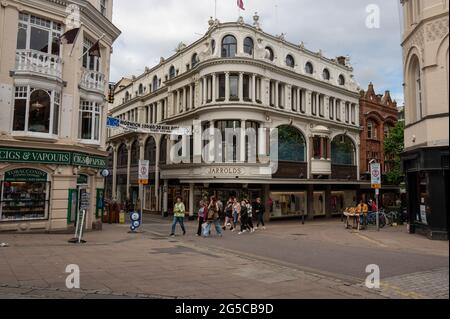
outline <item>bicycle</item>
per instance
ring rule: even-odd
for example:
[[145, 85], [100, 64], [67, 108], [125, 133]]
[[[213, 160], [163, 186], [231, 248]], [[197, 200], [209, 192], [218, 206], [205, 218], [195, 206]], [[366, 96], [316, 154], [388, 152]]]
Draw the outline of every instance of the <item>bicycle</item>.
[[[367, 225], [371, 225], [376, 226], [377, 224], [377, 214], [376, 212], [372, 212], [367, 215]], [[379, 214], [379, 222], [380, 228], [384, 228], [386, 226], [387, 222], [386, 214], [382, 211], [380, 211]]]

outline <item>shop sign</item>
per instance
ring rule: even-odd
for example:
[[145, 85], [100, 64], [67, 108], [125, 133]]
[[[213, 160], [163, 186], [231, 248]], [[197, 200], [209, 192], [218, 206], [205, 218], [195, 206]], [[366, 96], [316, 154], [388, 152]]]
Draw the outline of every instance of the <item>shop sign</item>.
[[23, 149], [0, 149], [0, 162], [28, 162], [32, 163], [55, 164], [59, 164], [70, 165], [71, 159], [71, 152], [47, 151]]
[[106, 159], [107, 158], [78, 153], [73, 153], [72, 160], [72, 165], [77, 166], [91, 167], [98, 168], [103, 168], [107, 166]]
[[19, 149], [0, 148], [0, 162], [29, 163], [54, 164], [65, 165], [70, 165], [86, 167], [100, 168], [104, 168], [108, 165], [105, 157], [96, 156], [87, 154], [79, 153], [56, 151], [41, 150]]
[[46, 172], [35, 169], [29, 168], [19, 168], [21, 169], [17, 169], [9, 171], [5, 173], [5, 181], [8, 182], [47, 182], [47, 174]]
[[188, 127], [149, 124], [127, 121], [111, 117], [107, 117], [107, 128], [112, 129], [121, 129], [128, 132], [144, 133], [149, 134], [160, 134], [175, 135], [179, 136], [184, 135], [192, 135], [192, 128]]
[[234, 176], [232, 177], [240, 176], [245, 174], [245, 170], [243, 168], [239, 167], [211, 167], [207, 169], [207, 174], [213, 176]]

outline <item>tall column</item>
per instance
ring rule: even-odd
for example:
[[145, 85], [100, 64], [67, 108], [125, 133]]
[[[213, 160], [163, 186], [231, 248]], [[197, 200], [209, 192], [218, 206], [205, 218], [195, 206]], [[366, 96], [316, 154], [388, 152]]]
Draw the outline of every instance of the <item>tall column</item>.
[[[138, 199], [139, 197], [138, 204], [138, 209], [141, 209], [142, 214], [144, 209], [145, 208], [144, 193], [144, 186], [140, 184], [139, 185], [139, 192]], [[145, 160], [145, 139], [141, 137], [140, 139], [139, 137], [139, 160]], [[142, 198], [141, 196], [142, 194]]]
[[160, 181], [160, 169], [159, 165], [160, 159], [160, 151], [161, 139], [159, 138], [160, 139], [155, 139], [156, 145], [156, 151], [155, 170], [155, 192], [156, 206], [156, 210], [160, 209], [159, 195]]
[[213, 73], [212, 76], [212, 101], [215, 102], [217, 98], [217, 77], [216, 73]]
[[246, 159], [246, 120], [241, 120], [240, 137], [240, 162], [245, 163]]
[[112, 194], [112, 198], [115, 202], [117, 199], [117, 168], [118, 150], [119, 146], [118, 145], [114, 145], [116, 146], [113, 146], [113, 171]]
[[301, 102], [302, 104], [301, 97], [301, 89], [299, 88], [297, 88], [297, 112], [300, 113], [301, 113]]
[[163, 209], [162, 209], [164, 217], [165, 216], [167, 216], [168, 210], [168, 196], [169, 186], [169, 182], [166, 178], [164, 181], [163, 192]]
[[215, 129], [215, 123], [214, 121], [210, 121], [209, 143], [208, 152], [209, 150], [209, 158], [210, 162], [215, 162], [216, 158], [217, 150], [216, 152], [215, 137], [214, 131]]
[[239, 76], [238, 91], [238, 97], [240, 102], [244, 101], [243, 100], [243, 72], [239, 72]]
[[189, 90], [189, 94], [187, 104], [187, 109], [193, 109], [193, 102], [192, 104], [193, 96], [193, 85], [190, 85], [188, 86]]
[[132, 144], [128, 142], [127, 147], [128, 156], [127, 161], [127, 182], [126, 195], [127, 199], [130, 199], [130, 187], [131, 187], [130, 183], [131, 165], [131, 152]]
[[205, 105], [207, 102], [207, 79], [208, 78], [204, 77], [202, 79], [202, 90], [203, 94], [202, 99], [202, 105]]
[[230, 76], [229, 72], [226, 72], [225, 75], [225, 102], [229, 102], [230, 96]]
[[277, 108], [279, 108], [279, 81], [275, 81], [274, 96], [274, 106]]
[[194, 201], [194, 197], [195, 185], [194, 183], [190, 183], [189, 186], [189, 219], [192, 220], [194, 219], [194, 208], [195, 210]]
[[253, 74], [252, 77], [252, 94], [251, 92], [252, 99], [252, 103], [256, 103], [256, 91], [257, 93], [256, 84], [256, 74]]

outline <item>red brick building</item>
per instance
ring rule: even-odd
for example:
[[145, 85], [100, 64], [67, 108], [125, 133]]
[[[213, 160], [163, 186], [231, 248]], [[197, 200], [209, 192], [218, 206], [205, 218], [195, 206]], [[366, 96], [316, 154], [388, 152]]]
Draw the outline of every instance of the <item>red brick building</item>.
[[398, 120], [398, 115], [397, 102], [393, 101], [388, 90], [384, 95], [376, 94], [373, 84], [370, 83], [367, 91], [362, 90], [360, 98], [360, 123], [362, 128], [361, 135], [360, 163], [361, 175], [362, 178], [369, 178], [370, 166], [369, 162], [375, 158], [382, 166], [383, 172], [389, 171], [389, 165], [385, 163], [384, 146], [385, 137], [388, 136], [390, 129], [394, 127]]

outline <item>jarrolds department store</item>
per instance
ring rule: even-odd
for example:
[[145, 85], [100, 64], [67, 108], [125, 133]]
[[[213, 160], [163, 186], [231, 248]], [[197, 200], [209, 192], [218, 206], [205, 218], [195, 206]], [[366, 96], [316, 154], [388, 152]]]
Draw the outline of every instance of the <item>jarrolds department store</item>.
[[0, 231], [67, 231], [73, 229], [77, 216], [79, 199], [82, 193], [89, 193], [90, 207], [87, 217], [87, 228], [90, 229], [96, 226], [100, 220], [103, 212], [103, 177], [99, 174], [106, 165], [106, 158], [98, 154], [89, 154], [77, 152], [73, 150], [60, 150], [16, 148], [0, 146], [0, 202]]

